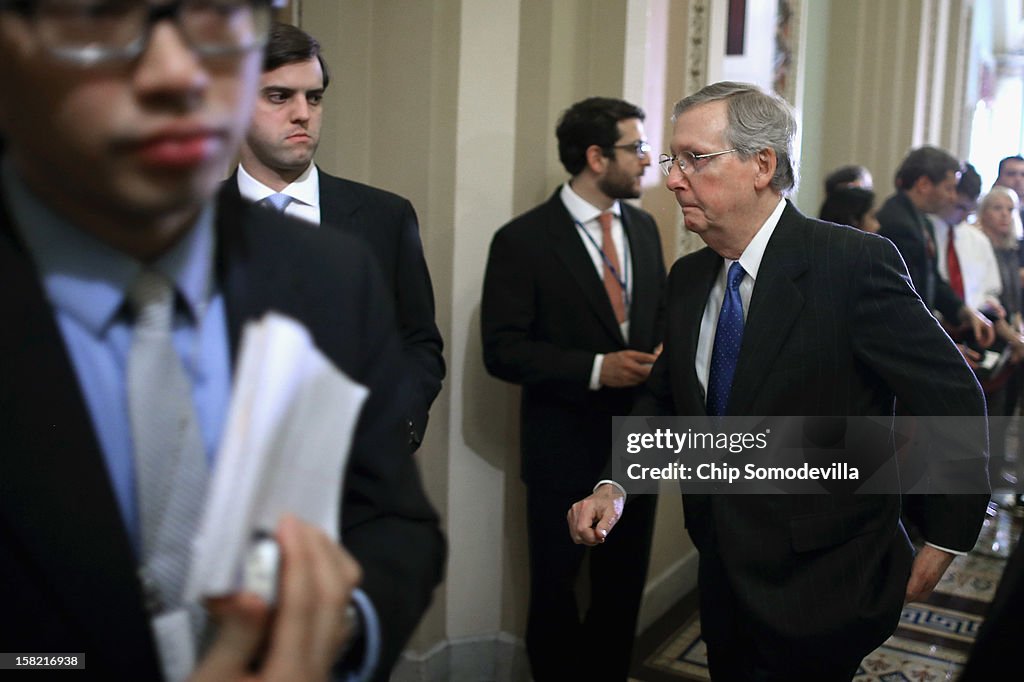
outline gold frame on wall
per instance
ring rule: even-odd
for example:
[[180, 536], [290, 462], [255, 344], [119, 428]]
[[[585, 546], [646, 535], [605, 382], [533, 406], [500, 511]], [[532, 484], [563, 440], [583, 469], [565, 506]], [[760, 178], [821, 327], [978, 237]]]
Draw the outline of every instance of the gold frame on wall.
[[773, 71], [773, 90], [795, 106], [796, 102], [797, 86], [800, 25], [800, 0], [778, 0], [777, 9], [775, 60]]
[[710, 23], [710, 8], [708, 0], [695, 0], [689, 6], [687, 33], [687, 51], [686, 58], [687, 70], [686, 95], [695, 92], [707, 84], [708, 74], [708, 59]]
[[[800, 39], [800, 23], [803, 0], [777, 0], [778, 5], [775, 43], [775, 65], [773, 71], [773, 89], [792, 104], [796, 105], [799, 75]], [[708, 84], [708, 63], [711, 57], [709, 50], [712, 43], [709, 37], [711, 26], [711, 0], [691, 0], [689, 6], [687, 33], [687, 74], [686, 93], [693, 93]]]

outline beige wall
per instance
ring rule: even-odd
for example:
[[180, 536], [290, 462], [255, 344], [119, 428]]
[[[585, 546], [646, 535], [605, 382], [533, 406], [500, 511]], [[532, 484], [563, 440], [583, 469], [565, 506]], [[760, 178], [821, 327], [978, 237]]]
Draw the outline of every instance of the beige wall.
[[[523, 487], [518, 479], [518, 389], [489, 378], [481, 363], [479, 333], [479, 297], [488, 244], [497, 227], [545, 199], [565, 176], [557, 160], [553, 131], [558, 116], [570, 103], [589, 95], [624, 96], [648, 109], [647, 130], [657, 153], [667, 148], [672, 103], [705, 82], [717, 62], [707, 51], [723, 42], [709, 31], [712, 15], [720, 17], [725, 0], [440, 0], [425, 3], [400, 0], [304, 0], [294, 16], [323, 43], [333, 80], [327, 95], [324, 140], [317, 160], [329, 171], [396, 191], [410, 198], [418, 210], [425, 253], [434, 281], [439, 325], [445, 338], [449, 378], [433, 409], [427, 439], [418, 456], [429, 493], [442, 514], [452, 548], [447, 578], [411, 647], [421, 653], [469, 638], [524, 634], [527, 590]], [[963, 85], [941, 54], [956, 45], [967, 0], [857, 0], [802, 0], [803, 40], [797, 103], [804, 123], [802, 209], [816, 213], [822, 174], [841, 163], [860, 162], [872, 168], [881, 196], [887, 193], [895, 164], [914, 143], [962, 141], [961, 105], [946, 100]], [[693, 586], [693, 549], [683, 529], [679, 497], [662, 495], [644, 620], [657, 616], [674, 594]], [[679, 213], [656, 168], [651, 167], [642, 204], [656, 216], [669, 262], [684, 247]]]
[[[424, 248], [434, 281], [439, 323], [446, 340], [449, 379], [433, 410], [427, 440], [418, 455], [430, 496], [443, 513], [452, 549], [447, 578], [413, 645], [422, 651], [442, 641], [504, 632], [523, 636], [527, 590], [523, 489], [518, 479], [518, 389], [489, 378], [481, 365], [479, 340], [479, 295], [486, 252], [492, 233], [510, 218], [543, 200], [565, 176], [557, 160], [552, 130], [562, 109], [588, 95], [624, 96], [625, 91], [660, 96], [650, 118], [660, 130], [664, 125], [664, 68], [654, 69], [662, 55], [650, 55], [644, 35], [627, 35], [626, 27], [667, 35], [664, 24], [650, 22], [647, 2], [616, 0], [577, 1], [513, 0], [431, 2], [306, 0], [296, 14], [302, 26], [321, 40], [333, 78], [327, 95], [324, 140], [317, 159], [326, 170], [408, 195], [419, 211]], [[668, 495], [661, 511], [652, 575], [662, 572], [689, 552], [677, 496]], [[668, 246], [675, 244], [677, 210], [660, 211]], [[652, 168], [649, 192], [669, 196]], [[669, 72], [681, 81], [678, 61]], [[669, 3], [661, 2], [661, 16], [667, 15]], [[659, 79], [651, 88], [650, 71]]]
[[900, 161], [911, 148], [925, 144], [939, 145], [962, 159], [967, 153], [965, 85], [968, 65], [971, 0], [862, 0], [847, 2], [831, 1], [828, 49], [828, 74], [820, 153], [823, 173], [850, 162], [866, 165], [874, 175], [876, 192], [882, 200], [893, 191], [892, 179]]

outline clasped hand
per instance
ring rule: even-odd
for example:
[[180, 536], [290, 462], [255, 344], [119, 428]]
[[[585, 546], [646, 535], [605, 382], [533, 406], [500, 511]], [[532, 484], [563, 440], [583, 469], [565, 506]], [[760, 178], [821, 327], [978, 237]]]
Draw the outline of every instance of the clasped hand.
[[[282, 557], [278, 607], [273, 612], [265, 602], [254, 594], [244, 593], [208, 600], [207, 607], [218, 628], [214, 642], [189, 679], [193, 682], [221, 682], [228, 680], [271, 682], [327, 680], [332, 666], [352, 634], [353, 624], [345, 614], [353, 591], [361, 581], [361, 568], [353, 557], [319, 529], [292, 516], [285, 516], [280, 523], [276, 533]], [[251, 663], [260, 653], [264, 654], [258, 670], [250, 670]]]

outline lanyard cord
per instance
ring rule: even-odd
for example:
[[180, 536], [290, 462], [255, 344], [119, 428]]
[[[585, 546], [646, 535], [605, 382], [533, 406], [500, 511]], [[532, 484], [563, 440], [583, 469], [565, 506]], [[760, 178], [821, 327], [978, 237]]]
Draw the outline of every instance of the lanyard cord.
[[[578, 220], [574, 219], [574, 222], [586, 237], [591, 244], [598, 250], [604, 263], [620, 286], [622, 293], [625, 306], [628, 310], [631, 304], [631, 297], [627, 288], [626, 284], [629, 274], [628, 270], [630, 259], [624, 256], [623, 276], [620, 276], [617, 270], [613, 265], [604, 250], [596, 241], [583, 224]], [[623, 237], [624, 245], [626, 240], [625, 232], [623, 229]]]

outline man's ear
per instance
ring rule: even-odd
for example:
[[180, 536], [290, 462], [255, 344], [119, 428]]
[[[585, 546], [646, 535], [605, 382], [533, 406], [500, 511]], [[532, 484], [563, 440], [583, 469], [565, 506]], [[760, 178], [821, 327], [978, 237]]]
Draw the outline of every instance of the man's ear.
[[585, 154], [588, 168], [596, 174], [600, 175], [604, 173], [607, 167], [609, 160], [604, 151], [599, 145], [590, 145], [587, 149]]
[[755, 185], [756, 189], [761, 190], [769, 187], [778, 165], [778, 160], [774, 149], [762, 149], [755, 154], [754, 159], [757, 165], [757, 173], [755, 177]]

